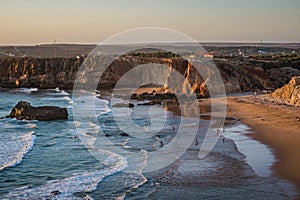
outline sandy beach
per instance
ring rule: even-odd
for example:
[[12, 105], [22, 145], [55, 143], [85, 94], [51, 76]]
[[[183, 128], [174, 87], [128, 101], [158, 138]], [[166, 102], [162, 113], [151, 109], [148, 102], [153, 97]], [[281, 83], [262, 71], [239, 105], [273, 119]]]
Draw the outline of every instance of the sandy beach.
[[[198, 155], [199, 149], [202, 144], [207, 128], [209, 118], [202, 120], [199, 126], [199, 131], [196, 137], [200, 143], [197, 146], [194, 142], [187, 151], [181, 156], [179, 160], [167, 169], [164, 169], [159, 172], [155, 172], [149, 176], [161, 185], [148, 198], [153, 199], [175, 195], [180, 199], [205, 199], [213, 198], [217, 197], [239, 199], [290, 199], [295, 196], [288, 191], [283, 191], [279, 183], [284, 179], [290, 182], [290, 179], [280, 177], [271, 170], [271, 174], [266, 176], [258, 174], [255, 167], [249, 163], [246, 158], [250, 155], [242, 153], [238, 147], [237, 142], [241, 142], [230, 138], [228, 134], [247, 135], [252, 135], [253, 131], [245, 129], [246, 125], [237, 121], [232, 124], [226, 124], [226, 131], [222, 133], [217, 143], [209, 154], [203, 159], [199, 159]], [[210, 107], [210, 99], [199, 100], [201, 108]], [[251, 149], [250, 144], [251, 138], [242, 138], [247, 140], [244, 147]], [[202, 114], [205, 116], [210, 116], [209, 108]], [[265, 152], [261, 152], [256, 158], [263, 158]], [[170, 111], [174, 112], [178, 116], [173, 107], [168, 107]], [[261, 150], [254, 144], [253, 148], [256, 150]], [[260, 160], [254, 160], [257, 161], [254, 165], [259, 164]], [[232, 117], [237, 117], [234, 111]], [[265, 163], [269, 159], [265, 156]], [[237, 104], [233, 100], [232, 104]], [[273, 165], [271, 161], [269, 166]], [[232, 115], [228, 114], [228, 117]]]
[[[240, 119], [242, 123], [248, 125], [255, 134], [249, 134], [248, 136], [270, 147], [275, 156], [276, 162], [272, 165], [271, 169], [275, 176], [293, 183], [296, 187], [298, 195], [297, 199], [300, 199], [300, 157], [299, 159], [300, 151], [300, 108], [287, 105], [287, 102], [281, 99], [274, 99], [266, 95], [259, 95], [257, 96], [249, 95], [247, 96], [237, 96], [233, 97], [229, 96], [226, 98], [227, 108], [226, 116]], [[200, 113], [202, 114], [210, 115], [211, 99], [199, 99]], [[144, 92], [150, 92], [157, 88], [141, 88], [135, 91], [138, 95]], [[170, 107], [172, 103], [167, 106], [167, 110], [171, 110], [173, 112], [178, 114], [174, 108]], [[226, 138], [226, 133], [224, 135]]]
[[[228, 97], [227, 100], [228, 109], [227, 116], [240, 118], [243, 123], [251, 127], [257, 134], [250, 135], [255, 139], [271, 147], [274, 151], [277, 161], [272, 168], [279, 177], [290, 181], [296, 185], [299, 194], [300, 189], [300, 157], [299, 159], [300, 151], [300, 122], [298, 117], [300, 117], [299, 108], [283, 105], [277, 105], [276, 101], [272, 102], [273, 99], [270, 99], [266, 96], [260, 96], [256, 97], [249, 96], [245, 97]], [[299, 195], [297, 199], [300, 199]]]
[[[270, 163], [271, 169], [271, 177], [277, 177], [293, 184], [297, 187], [295, 192], [299, 194], [300, 188], [300, 160], [298, 156], [300, 153], [300, 147], [296, 144], [300, 144], [300, 137], [299, 133], [300, 128], [299, 113], [299, 109], [294, 107], [284, 105], [280, 105], [274, 100], [264, 95], [255, 97], [251, 96], [227, 97], [227, 117], [240, 119], [242, 124], [248, 125], [251, 129], [251, 134], [245, 131], [245, 134], [257, 141], [268, 146], [275, 155], [276, 163]], [[198, 171], [202, 161], [194, 158], [193, 154], [195, 149], [193, 147], [180, 159], [179, 164], [170, 175], [165, 175], [163, 179], [159, 181], [163, 186], [167, 186], [186, 182], [186, 184], [202, 186], [206, 184], [201, 174], [195, 174], [191, 168], [186, 173], [180, 172], [180, 168], [188, 169], [183, 167], [183, 163], [188, 163], [192, 162], [192, 166], [196, 165]], [[229, 157], [236, 154], [238, 156], [236, 149], [227, 149], [236, 145], [229, 139], [225, 144], [221, 142], [223, 137], [226, 137], [227, 130], [222, 135], [220, 140], [208, 158], [213, 155], [218, 155], [220, 150], [222, 157]], [[209, 116], [211, 111], [210, 107], [211, 103], [211, 99], [199, 99], [200, 113], [205, 116]], [[172, 107], [173, 103], [164, 102], [165, 109], [181, 115]], [[151, 92], [154, 88], [140, 88], [136, 93], [140, 94], [144, 92]], [[222, 173], [215, 176], [215, 180], [221, 185], [222, 179]], [[229, 175], [229, 171], [224, 170], [223, 173], [228, 175], [224, 180], [232, 179], [234, 174]], [[252, 183], [242, 183], [239, 179], [238, 183], [248, 187], [247, 184], [253, 186]], [[260, 180], [259, 176], [255, 175], [255, 181]], [[238, 170], [236, 175], [245, 173]], [[239, 162], [242, 162], [243, 158], [239, 157]], [[232, 191], [227, 193], [231, 195], [235, 193]], [[197, 140], [202, 141], [201, 136]], [[209, 171], [210, 175], [215, 174]], [[256, 151], [255, 145], [253, 151]], [[233, 164], [228, 161], [229, 165]]]

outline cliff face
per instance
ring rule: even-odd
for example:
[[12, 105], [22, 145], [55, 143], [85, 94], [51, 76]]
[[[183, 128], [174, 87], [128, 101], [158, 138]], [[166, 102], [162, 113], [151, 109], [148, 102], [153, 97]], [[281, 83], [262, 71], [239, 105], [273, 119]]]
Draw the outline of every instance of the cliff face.
[[76, 59], [52, 58], [54, 59], [40, 58], [4, 58], [0, 60], [0, 87], [6, 87], [10, 88], [19, 87], [26, 87], [49, 88], [54, 88], [59, 87], [69, 89], [73, 87], [73, 83], [75, 79], [78, 70], [82, 61]]
[[[78, 71], [84, 59], [68, 58], [2, 58], [0, 61], [0, 87], [9, 87], [7, 88], [22, 87], [53, 88], [58, 87], [64, 89], [72, 89]], [[105, 89], [112, 88], [124, 74], [137, 65], [152, 63], [163, 64], [167, 66], [168, 70], [163, 70], [157, 69], [144, 72], [136, 72], [135, 76], [151, 79], [152, 78], [163, 79], [162, 84], [166, 90], [170, 86], [176, 84], [174, 88], [175, 92], [181, 92], [186, 94], [195, 92], [205, 97], [209, 95], [206, 85], [210, 75], [209, 72], [204, 70], [208, 77], [202, 77], [192, 65], [187, 61], [183, 59], [159, 58], [146, 58], [122, 57], [117, 59], [112, 63], [108, 67], [99, 80], [98, 89]], [[247, 62], [237, 62], [229, 60], [216, 60], [214, 61], [219, 70], [224, 82], [225, 88], [227, 93], [232, 93], [252, 91], [263, 90], [267, 88], [276, 88], [280, 87], [293, 76], [300, 75], [299, 70], [290, 68], [277, 68], [265, 69], [256, 65], [252, 65]], [[92, 72], [97, 67], [97, 62], [92, 59], [85, 61], [91, 70], [89, 74], [97, 78], [97, 73]], [[183, 75], [184, 79], [176, 81], [176, 77], [171, 69], [174, 69]], [[123, 87], [131, 87], [128, 79], [128, 84]]]
[[300, 76], [296, 77], [293, 77], [288, 84], [287, 84], [281, 88], [277, 89], [273, 94], [272, 92], [272, 97], [277, 98], [281, 98], [288, 99], [290, 103], [291, 104], [296, 106], [300, 106]]

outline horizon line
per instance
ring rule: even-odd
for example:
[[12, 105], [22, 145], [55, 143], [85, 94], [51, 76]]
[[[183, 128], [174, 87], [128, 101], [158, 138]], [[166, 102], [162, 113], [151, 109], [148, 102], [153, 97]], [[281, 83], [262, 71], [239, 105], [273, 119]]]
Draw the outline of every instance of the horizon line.
[[[200, 41], [202, 42], [198, 41], [197, 40], [198, 44], [300, 44], [300, 41], [253, 41]], [[8, 44], [0, 44], [0, 47], [15, 46], [30, 46], [49, 45], [100, 45], [101, 43], [78, 42], [54, 42], [50, 43], [46, 42], [45, 43], [41, 42], [42, 43], [28, 43], [20, 44], [22, 43]], [[193, 42], [182, 42], [176, 41], [174, 42], [170, 42], [166, 43], [162, 42], [156, 42], [153, 44], [188, 44]], [[123, 43], [113, 43], [111, 44], [104, 44], [107, 45], [127, 45]], [[150, 43], [144, 42], [146, 43], [127, 43], [132, 45], [139, 44], [152, 44]]]

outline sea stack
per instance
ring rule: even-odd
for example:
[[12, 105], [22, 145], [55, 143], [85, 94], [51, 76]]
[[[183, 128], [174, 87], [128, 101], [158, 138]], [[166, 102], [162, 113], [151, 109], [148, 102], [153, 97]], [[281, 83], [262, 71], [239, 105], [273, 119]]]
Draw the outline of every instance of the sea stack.
[[29, 102], [23, 101], [19, 101], [17, 104], [12, 110], [9, 116], [6, 117], [11, 118], [15, 118], [19, 120], [24, 120], [22, 119], [31, 120], [37, 120], [46, 121], [62, 119], [67, 119], [68, 117], [68, 113], [66, 108], [62, 108], [55, 106], [45, 106], [35, 107], [31, 106]]

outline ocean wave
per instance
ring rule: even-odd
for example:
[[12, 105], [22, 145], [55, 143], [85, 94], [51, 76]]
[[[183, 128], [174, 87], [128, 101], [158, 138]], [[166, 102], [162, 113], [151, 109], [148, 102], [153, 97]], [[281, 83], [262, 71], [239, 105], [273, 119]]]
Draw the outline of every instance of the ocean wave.
[[[73, 195], [74, 193], [83, 192], [90, 192], [96, 189], [97, 185], [106, 177], [119, 172], [123, 168], [116, 168], [114, 169], [110, 168], [108, 169], [100, 170], [89, 172], [85, 172], [81, 174], [75, 174], [67, 178], [63, 179], [49, 181], [42, 185], [34, 188], [21, 188], [11, 191], [5, 198], [9, 199], [13, 198], [18, 199], [36, 199], [40, 198], [55, 199], [68, 199], [68, 197], [71, 199], [77, 199]], [[53, 191], [57, 191], [58, 195], [53, 195]]]
[[[113, 165], [117, 166], [118, 165], [123, 165], [126, 161], [126, 170], [131, 176], [129, 183], [131, 188], [137, 188], [147, 182], [147, 178], [142, 174], [143, 169], [147, 166], [148, 152], [142, 149], [139, 156], [136, 156], [136, 154], [130, 154], [126, 151], [122, 152], [114, 148], [115, 145], [103, 144], [103, 138], [98, 138], [101, 137], [98, 133], [99, 133], [99, 127], [97, 124], [90, 122], [86, 122], [86, 123], [75, 121], [80, 138], [85, 145], [88, 149], [91, 154], [103, 164], [107, 166]], [[126, 148], [131, 146], [127, 146], [127, 144], [129, 139], [127, 137], [123, 143], [116, 145]], [[121, 160], [124, 162], [118, 162]]]
[[[125, 169], [127, 165], [126, 159], [118, 155], [111, 152], [106, 151], [102, 151], [103, 154], [106, 154], [107, 157], [105, 161], [107, 165], [105, 169], [86, 172], [79, 173], [75, 173], [69, 177], [62, 179], [49, 181], [42, 185], [32, 188], [19, 188], [10, 192], [5, 198], [10, 199], [12, 198], [17, 199], [36, 199], [40, 198], [55, 199], [77, 199], [74, 195], [74, 193], [83, 192], [90, 192], [95, 190], [100, 182], [106, 177], [121, 171]], [[57, 195], [54, 195], [54, 190]]]
[[[24, 131], [22, 130], [31, 130], [36, 128], [38, 126], [34, 123], [38, 121], [36, 120], [18, 120], [14, 118], [6, 118], [0, 121], [0, 126], [2, 131], [7, 131], [19, 129], [21, 130], [21, 128], [23, 133]], [[2, 134], [4, 135], [0, 135], [0, 139], [7, 136], [9, 137], [12, 135], [6, 135]]]
[[36, 124], [28, 123], [26, 126], [26, 127], [31, 128], [36, 128], [37, 125]]
[[96, 93], [88, 91], [80, 90], [75, 91], [77, 92], [73, 92], [72, 96], [73, 106], [73, 113], [83, 114], [90, 115], [91, 113], [95, 113], [96, 117], [97, 116], [111, 112], [111, 110], [109, 106], [109, 101], [102, 99], [98, 98]]
[[69, 95], [72, 95], [67, 92], [63, 90], [61, 90], [60, 93], [62, 95], [71, 96]]
[[[95, 136], [99, 127], [95, 124], [90, 122], [84, 125], [85, 129], [78, 132], [85, 135], [83, 141], [91, 153], [95, 152], [98, 156], [102, 156], [105, 169], [75, 173], [70, 176], [66, 178], [55, 180], [48, 181], [45, 183], [39, 186], [28, 188], [30, 187], [24, 188], [24, 187], [13, 190], [8, 193], [4, 198], [9, 199], [45, 199], [82, 199], [75, 196], [74, 197], [74, 193], [83, 192], [90, 192], [96, 189], [99, 183], [106, 177], [121, 171], [127, 167], [127, 160], [123, 157], [119, 155], [112, 152], [100, 149], [96, 149], [93, 145], [95, 141]], [[79, 126], [83, 125], [82, 122], [75, 121], [75, 125]], [[93, 199], [89, 196], [85, 197], [89, 199]]]
[[65, 101], [72, 102], [72, 99], [70, 97], [66, 96], [61, 96], [63, 97], [46, 97], [41, 99], [41, 100], [54, 101]]
[[21, 163], [23, 156], [33, 147], [35, 138], [34, 134], [34, 130], [30, 132], [22, 133], [18, 133], [12, 134], [14, 133], [9, 133], [10, 137], [1, 138], [0, 142], [1, 146], [0, 151], [0, 170], [2, 170], [8, 167], [14, 166], [17, 164]]
[[37, 92], [38, 90], [38, 88], [21, 88], [17, 89], [13, 89], [19, 92], [29, 93], [33, 92]]
[[53, 93], [56, 94], [61, 95], [66, 95], [67, 96], [72, 95], [67, 92], [63, 90], [62, 90], [58, 87], [54, 89], [48, 89], [48, 92], [49, 90], [52, 95]]

